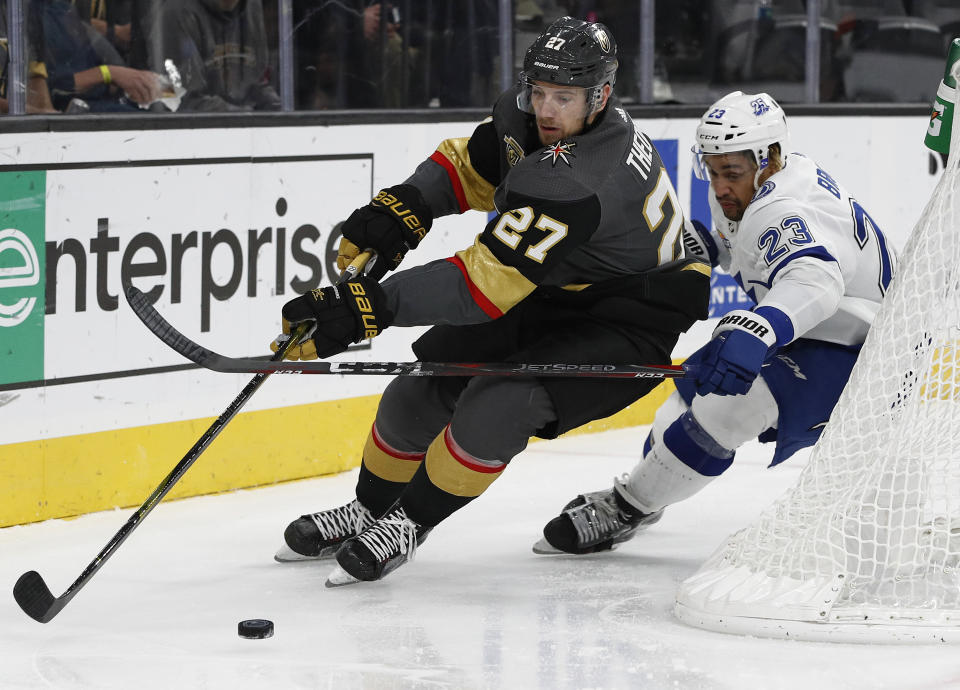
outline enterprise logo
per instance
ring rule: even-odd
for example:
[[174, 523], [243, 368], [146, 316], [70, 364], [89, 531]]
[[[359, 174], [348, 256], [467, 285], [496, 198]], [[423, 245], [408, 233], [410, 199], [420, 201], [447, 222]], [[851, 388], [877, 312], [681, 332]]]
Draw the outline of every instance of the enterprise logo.
[[[0, 230], [0, 289], [18, 287], [30, 287], [39, 284], [41, 272], [38, 256], [31, 240], [20, 230], [9, 228]], [[37, 297], [22, 297], [11, 304], [5, 303], [0, 291], [0, 327], [13, 327], [23, 322], [31, 313], [37, 301]]]

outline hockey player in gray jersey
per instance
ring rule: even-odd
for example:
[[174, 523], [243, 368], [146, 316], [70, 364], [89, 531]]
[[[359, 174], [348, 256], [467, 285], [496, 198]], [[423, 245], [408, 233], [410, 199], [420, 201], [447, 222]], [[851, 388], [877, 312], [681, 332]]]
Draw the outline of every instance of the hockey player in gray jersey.
[[[605, 26], [564, 17], [552, 24], [527, 51], [519, 84], [498, 98], [491, 118], [480, 124], [469, 138], [446, 140], [404, 183], [385, 189], [343, 223], [341, 269], [363, 249], [372, 248], [378, 256], [371, 272], [339, 288], [323, 287], [284, 305], [285, 327], [305, 320], [316, 323], [310, 338], [293, 352], [296, 358], [328, 357], [387, 327], [433, 325], [414, 345], [415, 355], [426, 361], [519, 361], [537, 363], [668, 363], [679, 333], [706, 316], [710, 269], [702, 260], [685, 258], [680, 236], [684, 221], [672, 184], [650, 139], [638, 129], [612, 93], [617, 65], [615, 41]], [[651, 390], [657, 381], [541, 378], [399, 378], [386, 387], [364, 449], [355, 499], [341, 507], [303, 516], [289, 524], [277, 560], [335, 557], [341, 568], [331, 575], [330, 584], [379, 579], [408, 560], [431, 528], [484, 492], [533, 435], [549, 439], [584, 423], [616, 413]], [[375, 280], [398, 267], [406, 253], [426, 237], [434, 218], [473, 209], [497, 212], [474, 242], [454, 256], [397, 272], [379, 284]]]
[[720, 319], [709, 343], [686, 361], [700, 368], [694, 380], [678, 380], [676, 391], [658, 411], [637, 465], [610, 489], [578, 496], [544, 527], [544, 538], [533, 547], [536, 552], [588, 553], [610, 549], [659, 519], [666, 506], [694, 495], [730, 467], [738, 447], [750, 439], [777, 442], [771, 465], [782, 462], [798, 449], [812, 445], [819, 436], [845, 384], [895, 269], [895, 256], [880, 229], [862, 205], [812, 159], [788, 151], [788, 132], [782, 108], [768, 95], [733, 92], [707, 109], [697, 129], [696, 164], [709, 182], [714, 230], [699, 225], [683, 238], [689, 250], [706, 257], [730, 273], [756, 305], [752, 310], [734, 310]]

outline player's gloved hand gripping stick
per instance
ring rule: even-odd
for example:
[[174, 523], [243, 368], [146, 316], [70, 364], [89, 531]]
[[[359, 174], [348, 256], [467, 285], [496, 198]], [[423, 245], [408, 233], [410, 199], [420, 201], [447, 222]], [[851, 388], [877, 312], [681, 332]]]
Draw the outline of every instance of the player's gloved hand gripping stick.
[[393, 322], [394, 315], [386, 306], [387, 298], [378, 283], [362, 274], [333, 286], [312, 290], [289, 301], [283, 306], [283, 335], [271, 344], [271, 348], [275, 353], [282, 345], [293, 329], [306, 322], [308, 331], [298, 344], [288, 349], [285, 358], [291, 360], [311, 360], [333, 356], [346, 350], [350, 344], [375, 337]]
[[431, 228], [433, 217], [429, 207], [418, 189], [408, 183], [382, 189], [366, 206], [356, 209], [341, 225], [342, 238], [338, 249], [337, 266], [344, 271], [359, 253], [361, 247], [371, 250], [374, 255], [366, 269], [367, 274], [373, 281], [380, 281], [388, 271], [394, 270], [399, 266], [408, 250], [415, 249]]
[[698, 394], [739, 395], [747, 393], [758, 375], [764, 363], [777, 350], [777, 337], [774, 327], [763, 314], [783, 314], [777, 310], [767, 307], [761, 307], [754, 311], [733, 310], [721, 318], [713, 334], [713, 338], [703, 350], [700, 367], [695, 378], [695, 388]]
[[[26, 572], [16, 582], [13, 589], [14, 598], [27, 615], [44, 624], [54, 618], [90, 580], [172, 488], [264, 382], [271, 372], [258, 372], [227, 408], [208, 429], [87, 567], [62, 595], [55, 597], [39, 573], [35, 571]], [[272, 357], [272, 361], [280, 361], [308, 332], [311, 323], [304, 321], [296, 326]], [[357, 276], [371, 255], [368, 251], [358, 255], [347, 270], [340, 276], [339, 284]]]

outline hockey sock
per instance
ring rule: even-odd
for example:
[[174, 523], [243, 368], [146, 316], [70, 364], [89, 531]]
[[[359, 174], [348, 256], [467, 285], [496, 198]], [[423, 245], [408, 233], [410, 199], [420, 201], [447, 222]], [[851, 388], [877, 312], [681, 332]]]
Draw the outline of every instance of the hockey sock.
[[649, 513], [690, 497], [698, 492], [726, 470], [733, 462], [735, 451], [720, 446], [702, 427], [689, 410], [676, 419], [664, 432], [662, 440], [658, 443], [650, 436], [644, 449], [649, 448], [631, 473], [623, 489], [629, 493], [628, 501], [635, 508]]
[[502, 472], [507, 464], [497, 461], [487, 461], [473, 456], [459, 446], [453, 438], [448, 425], [431, 444], [427, 451], [425, 460], [401, 495], [400, 503], [409, 517], [419, 524], [428, 527], [434, 526], [484, 492]]
[[400, 451], [392, 447], [383, 440], [374, 422], [366, 442], [356, 489], [356, 498], [377, 517], [381, 516], [393, 505], [422, 464], [424, 454]]

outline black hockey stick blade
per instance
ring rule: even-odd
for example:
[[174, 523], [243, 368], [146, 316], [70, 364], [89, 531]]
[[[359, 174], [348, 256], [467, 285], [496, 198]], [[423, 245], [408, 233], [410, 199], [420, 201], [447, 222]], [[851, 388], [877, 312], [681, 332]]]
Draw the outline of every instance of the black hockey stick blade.
[[397, 362], [332, 362], [320, 361], [294, 362], [248, 358], [234, 358], [222, 355], [206, 348], [189, 339], [164, 319], [150, 303], [145, 294], [129, 284], [124, 292], [132, 309], [149, 330], [175, 351], [204, 368], [223, 373], [326, 374], [416, 376], [536, 376], [594, 378], [670, 378], [690, 377], [694, 369], [687, 365], [578, 364], [556, 363], [475, 363]]
[[[35, 571], [25, 572], [16, 582], [13, 589], [14, 598], [23, 611], [29, 616], [40, 623], [46, 623], [53, 619], [90, 580], [161, 501], [272, 373], [267, 371], [257, 373], [150, 495], [62, 595], [55, 597], [39, 573]], [[308, 328], [307, 324], [299, 324], [273, 355], [271, 361], [281, 361], [290, 348], [296, 345], [305, 335]], [[372, 255], [368, 252], [362, 252], [354, 260], [341, 277], [340, 282], [348, 279], [360, 271]], [[131, 286], [127, 292], [128, 299], [138, 296], [142, 304], [149, 306], [144, 295]], [[158, 321], [154, 325], [160, 329], [164, 325], [176, 332], [151, 308]]]
[[[62, 595], [55, 597], [39, 573], [35, 571], [25, 572], [15, 584], [13, 594], [18, 604], [28, 616], [41, 623], [47, 623], [55, 617], [91, 579], [160, 502], [259, 388], [268, 377], [270, 373], [258, 373], [245, 387], [149, 496]], [[274, 359], [280, 360], [288, 350], [302, 338], [307, 330], [304, 324], [296, 328], [290, 337], [274, 355]]]
[[69, 598], [63, 597], [58, 598], [54, 596], [40, 574], [35, 571], [29, 571], [20, 576], [15, 585], [13, 591], [16, 602], [27, 615], [41, 623], [48, 623], [65, 606]]

